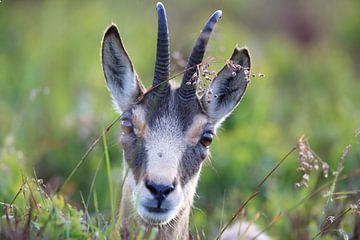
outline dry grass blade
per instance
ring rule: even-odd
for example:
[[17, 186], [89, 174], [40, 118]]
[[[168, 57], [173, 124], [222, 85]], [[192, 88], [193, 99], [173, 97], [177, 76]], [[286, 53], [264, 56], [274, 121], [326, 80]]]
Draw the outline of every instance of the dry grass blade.
[[254, 198], [258, 195], [262, 186], [267, 180], [280, 166], [288, 157], [288, 156], [296, 150], [296, 147], [293, 147], [276, 165], [263, 179], [257, 186], [255, 190], [239, 208], [237, 211], [228, 222], [222, 229], [215, 239], [218, 240], [219, 240], [221, 236], [224, 232], [233, 222], [238, 216], [242, 211], [247, 204]]
[[267, 226], [254, 237], [250, 240], [254, 240], [256, 239], [261, 235], [267, 231], [269, 229], [277, 222], [279, 221], [282, 215], [282, 212], [280, 211]]
[[246, 239], [246, 236], [251, 227], [252, 226], [253, 226], [258, 219], [259, 219], [260, 215], [259, 211], [258, 213], [256, 213], [255, 217], [250, 221], [245, 230], [241, 235], [240, 239], [238, 240], [242, 240]]
[[243, 210], [248, 203], [254, 198], [258, 195], [259, 191], [254, 191], [240, 207], [237, 211], [228, 222], [222, 229], [221, 231], [215, 239], [218, 240], [224, 232], [232, 223]]

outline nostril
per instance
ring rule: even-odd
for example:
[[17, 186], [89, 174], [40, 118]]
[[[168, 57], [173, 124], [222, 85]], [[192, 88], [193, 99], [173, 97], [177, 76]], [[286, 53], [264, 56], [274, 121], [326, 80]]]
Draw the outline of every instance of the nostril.
[[163, 192], [164, 195], [166, 196], [170, 194], [171, 192], [175, 190], [175, 185], [173, 184], [171, 185], [169, 185], [168, 188], [166, 188]]
[[157, 184], [151, 181], [146, 180], [145, 183], [146, 188], [150, 191], [152, 195], [153, 195], [157, 198], [161, 198], [163, 199], [167, 197], [171, 192], [175, 190], [175, 186], [177, 185], [173, 184], [169, 185]]
[[145, 184], [146, 188], [154, 195], [158, 194], [158, 189], [157, 189], [155, 184], [154, 183], [147, 180], [146, 179]]

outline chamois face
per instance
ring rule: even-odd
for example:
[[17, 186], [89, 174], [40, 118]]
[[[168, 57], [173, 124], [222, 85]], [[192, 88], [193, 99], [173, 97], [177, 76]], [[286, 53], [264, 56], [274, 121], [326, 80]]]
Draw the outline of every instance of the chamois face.
[[139, 215], [146, 221], [152, 223], [165, 223], [174, 218], [183, 207], [185, 203], [189, 203], [192, 199], [201, 165], [208, 155], [209, 151], [208, 147], [211, 142], [214, 131], [214, 127], [202, 110], [199, 102], [195, 101], [189, 106], [178, 99], [175, 90], [169, 89], [168, 93], [160, 100], [155, 96], [147, 95], [142, 103], [134, 105], [128, 110], [124, 112], [121, 118], [122, 128], [120, 139], [123, 148], [126, 163], [130, 170], [129, 175], [132, 179], [131, 183], [133, 204]]
[[174, 87], [167, 81], [169, 77], [169, 53], [167, 27], [165, 10], [162, 4], [158, 2], [157, 9], [159, 18], [158, 25], [158, 40], [156, 64], [152, 90], [146, 92], [134, 69], [122, 43], [116, 25], [111, 25], [105, 32], [102, 48], [102, 62], [107, 85], [116, 107], [121, 115], [121, 121], [122, 129], [120, 139], [124, 154], [125, 176], [125, 186], [129, 191], [131, 196], [122, 196], [130, 199], [137, 215], [145, 222], [154, 225], [165, 224], [176, 218], [181, 211], [191, 206], [202, 163], [207, 157], [209, 153], [209, 148], [216, 129], [238, 104], [247, 86], [250, 67], [250, 59], [247, 49], [236, 48], [227, 63], [220, 71], [203, 96], [196, 96], [196, 80], [193, 76], [197, 66], [201, 63], [209, 36], [215, 24], [221, 15], [221, 11], [216, 11], [209, 19], [205, 25], [194, 47], [180, 87]]

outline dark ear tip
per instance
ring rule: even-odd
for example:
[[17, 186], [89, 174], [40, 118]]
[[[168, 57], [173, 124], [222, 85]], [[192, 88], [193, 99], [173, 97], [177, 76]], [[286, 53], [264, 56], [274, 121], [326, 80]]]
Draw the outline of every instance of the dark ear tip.
[[104, 37], [112, 35], [114, 35], [119, 38], [120, 38], [120, 35], [116, 24], [115, 23], [111, 23], [113, 24], [109, 25], [105, 31]]
[[243, 63], [245, 66], [250, 68], [251, 63], [250, 59], [251, 59], [249, 51], [247, 47], [241, 47], [243, 48], [235, 47], [234, 51], [231, 57], [231, 60], [238, 62], [243, 62]]

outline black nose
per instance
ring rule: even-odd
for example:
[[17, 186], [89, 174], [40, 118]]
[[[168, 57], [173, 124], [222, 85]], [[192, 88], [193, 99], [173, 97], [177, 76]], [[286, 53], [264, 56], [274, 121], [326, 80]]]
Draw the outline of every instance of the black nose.
[[161, 203], [175, 188], [175, 184], [167, 185], [157, 184], [151, 181], [146, 180], [145, 183], [146, 188], [148, 189], [158, 202], [158, 208], [160, 207]]

